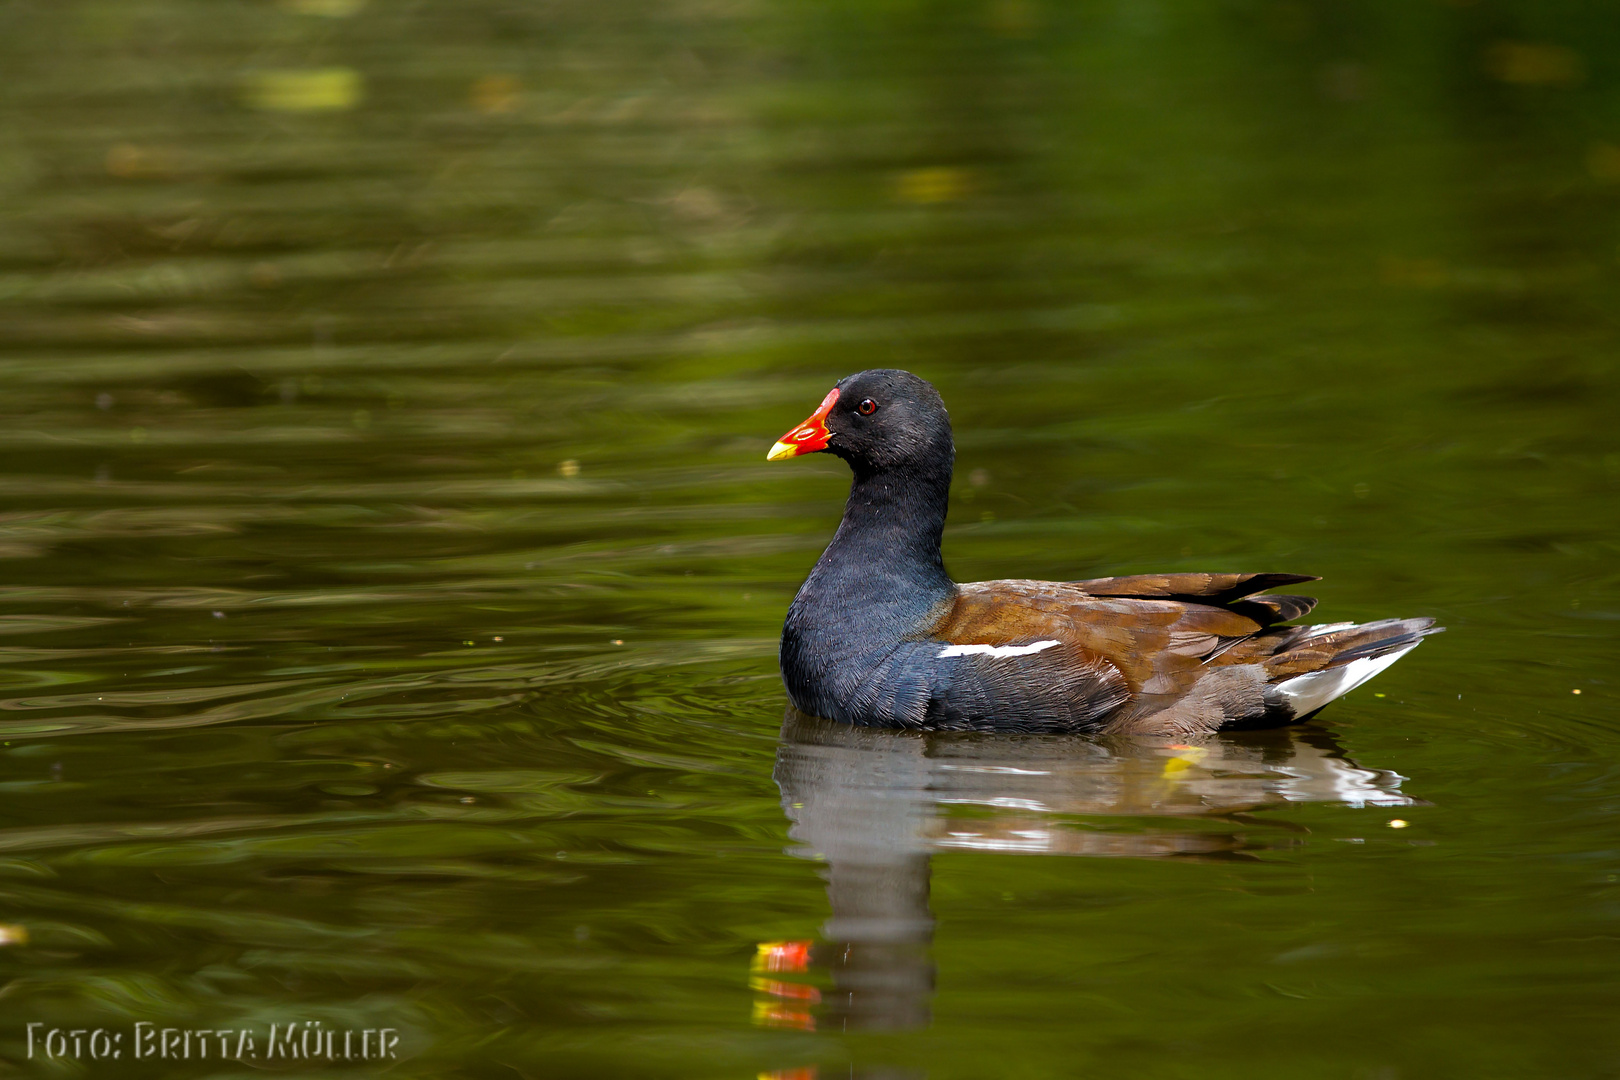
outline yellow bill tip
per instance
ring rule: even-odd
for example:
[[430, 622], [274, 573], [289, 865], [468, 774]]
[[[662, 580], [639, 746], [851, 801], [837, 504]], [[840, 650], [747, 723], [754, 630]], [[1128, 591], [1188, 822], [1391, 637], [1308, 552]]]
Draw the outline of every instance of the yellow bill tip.
[[786, 459], [798, 455], [798, 446], [778, 440], [773, 445], [767, 455], [767, 461], [774, 461]]

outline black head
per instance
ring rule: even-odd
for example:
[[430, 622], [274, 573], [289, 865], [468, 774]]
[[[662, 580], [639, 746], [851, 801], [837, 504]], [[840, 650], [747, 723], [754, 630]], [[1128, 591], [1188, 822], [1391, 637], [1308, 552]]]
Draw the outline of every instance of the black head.
[[770, 460], [817, 452], [829, 452], [849, 461], [858, 475], [898, 470], [949, 471], [955, 454], [949, 417], [940, 395], [928, 381], [899, 369], [872, 369], [842, 379], [815, 414], [787, 434], [771, 449]]

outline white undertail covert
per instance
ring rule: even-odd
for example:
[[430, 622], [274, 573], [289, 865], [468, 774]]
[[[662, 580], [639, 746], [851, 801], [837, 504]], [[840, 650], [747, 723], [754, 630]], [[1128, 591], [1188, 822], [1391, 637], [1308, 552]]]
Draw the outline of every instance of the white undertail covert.
[[1382, 655], [1357, 659], [1345, 664], [1293, 677], [1276, 684], [1276, 688], [1293, 709], [1296, 716], [1302, 716], [1315, 711], [1363, 684], [1393, 664], [1419, 643], [1412, 642]]

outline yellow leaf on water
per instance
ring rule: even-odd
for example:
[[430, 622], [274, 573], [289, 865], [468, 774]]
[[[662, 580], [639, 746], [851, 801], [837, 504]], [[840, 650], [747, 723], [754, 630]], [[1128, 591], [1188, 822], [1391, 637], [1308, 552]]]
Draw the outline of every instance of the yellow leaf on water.
[[349, 68], [336, 67], [321, 69], [295, 70], [269, 70], [252, 73], [245, 80], [243, 86], [244, 100], [250, 107], [265, 111], [282, 112], [309, 112], [346, 110], [354, 107], [363, 97], [363, 79], [359, 72]]
[[1588, 171], [1593, 178], [1605, 182], [1620, 182], [1620, 147], [1604, 142], [1597, 142], [1590, 147], [1587, 157]]
[[1530, 86], [1571, 86], [1585, 79], [1586, 69], [1582, 56], [1570, 49], [1552, 44], [1512, 41], [1500, 41], [1491, 46], [1485, 53], [1485, 69], [1498, 80], [1511, 84]]
[[281, 0], [281, 6], [289, 10], [302, 14], [334, 18], [351, 17], [357, 14], [365, 6], [366, 0]]
[[992, 0], [987, 15], [990, 28], [1000, 36], [1012, 38], [1026, 38], [1032, 36], [1039, 24], [1039, 14], [1032, 0]]
[[1178, 774], [1201, 762], [1209, 753], [1207, 748], [1187, 746], [1172, 747], [1178, 751], [1164, 765], [1162, 775], [1167, 778]]
[[105, 159], [105, 167], [109, 175], [121, 178], [149, 178], [170, 176], [177, 170], [172, 156], [165, 151], [142, 147], [127, 143], [118, 143], [108, 149]]
[[966, 169], [954, 167], [929, 167], [909, 170], [900, 174], [897, 179], [896, 195], [901, 201], [922, 204], [933, 204], [960, 200], [972, 192], [974, 187], [972, 174]]
[[469, 100], [473, 107], [482, 112], [491, 114], [508, 113], [516, 107], [522, 83], [512, 75], [487, 75], [474, 82], [469, 93]]

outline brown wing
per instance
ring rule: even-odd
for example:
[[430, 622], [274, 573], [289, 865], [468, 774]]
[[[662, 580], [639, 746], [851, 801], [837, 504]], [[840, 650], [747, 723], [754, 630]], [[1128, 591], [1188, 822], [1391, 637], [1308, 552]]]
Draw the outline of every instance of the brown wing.
[[1321, 579], [1316, 576], [1280, 573], [1172, 573], [1168, 574], [1137, 575], [1086, 580], [1070, 583], [1095, 596], [1171, 599], [1201, 605], [1216, 605], [1245, 616], [1264, 626], [1299, 618], [1309, 613], [1316, 605], [1316, 598], [1285, 594], [1266, 596], [1252, 595], [1267, 589]]
[[1084, 580], [1068, 583], [1094, 596], [1179, 599], [1224, 604], [1276, 587], [1318, 580], [1316, 576], [1281, 573], [1187, 573], [1135, 575]]
[[1083, 731], [1099, 729], [1104, 719], [1130, 700], [1130, 679], [1110, 657], [1127, 653], [1131, 636], [1114, 631], [1109, 621], [1085, 605], [1120, 605], [1134, 602], [1101, 600], [1061, 583], [1037, 581], [995, 581], [960, 585], [956, 597], [928, 634], [930, 642], [1007, 652], [965, 654], [948, 660], [954, 670], [945, 707], [947, 718], [987, 715], [998, 718], [993, 726], [1002, 729]]
[[[1060, 645], [1001, 664], [1006, 685], [1052, 684], [1054, 693], [1063, 691], [1052, 675], [1062, 665], [1106, 674], [1124, 694], [1109, 721], [1109, 730], [1130, 730], [1137, 720], [1166, 710], [1192, 695], [1210, 697], [1207, 709], [1237, 715], [1246, 709], [1262, 709], [1259, 671], [1237, 678], [1237, 672], [1220, 670], [1233, 665], [1254, 665], [1259, 651], [1269, 655], [1300, 628], [1266, 628], [1310, 610], [1313, 600], [1301, 597], [1245, 597], [1258, 589], [1310, 579], [1295, 575], [1177, 574], [1069, 583], [1011, 580], [962, 585], [954, 604], [934, 627], [931, 638], [956, 645], [1019, 646], [1055, 639]], [[1189, 599], [1198, 589], [1202, 602]]]

